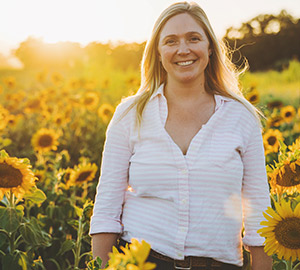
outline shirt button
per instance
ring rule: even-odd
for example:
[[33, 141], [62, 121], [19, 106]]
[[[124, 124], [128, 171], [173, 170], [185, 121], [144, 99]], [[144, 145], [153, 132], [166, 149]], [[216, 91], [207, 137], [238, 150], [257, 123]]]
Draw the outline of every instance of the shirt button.
[[187, 169], [181, 169], [180, 172], [185, 175], [189, 172], [188, 171]]
[[185, 232], [186, 230], [186, 228], [185, 227], [181, 227], [180, 230], [181, 232]]
[[177, 255], [178, 257], [182, 257], [184, 255], [182, 253], [178, 252]]
[[187, 200], [186, 202], [186, 199], [183, 199], [181, 200], [182, 204], [186, 204]]

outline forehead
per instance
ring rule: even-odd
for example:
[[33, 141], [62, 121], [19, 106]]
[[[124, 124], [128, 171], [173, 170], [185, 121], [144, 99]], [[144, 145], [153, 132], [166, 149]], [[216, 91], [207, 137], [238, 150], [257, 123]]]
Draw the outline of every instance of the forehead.
[[166, 37], [164, 36], [173, 35], [182, 35], [186, 33], [193, 32], [198, 32], [202, 35], [206, 35], [203, 28], [200, 24], [200, 23], [195, 20], [192, 16], [186, 13], [182, 13], [174, 16], [169, 19], [165, 24], [162, 29], [160, 35], [160, 39]]

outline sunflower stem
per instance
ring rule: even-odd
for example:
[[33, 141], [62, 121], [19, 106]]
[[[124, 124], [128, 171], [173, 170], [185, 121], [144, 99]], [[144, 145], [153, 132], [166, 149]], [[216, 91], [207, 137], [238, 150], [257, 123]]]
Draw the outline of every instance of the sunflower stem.
[[292, 258], [291, 258], [287, 261], [286, 262], [286, 270], [292, 270], [293, 269], [292, 266]]
[[291, 269], [296, 270], [297, 270], [297, 267], [300, 266], [300, 262], [298, 263]]
[[270, 194], [270, 197], [274, 204], [275, 206], [276, 200], [274, 194]]
[[11, 189], [9, 192], [8, 200], [9, 204], [9, 207], [14, 208], [15, 206], [14, 194], [13, 193]]
[[293, 268], [293, 270], [297, 270], [297, 268], [300, 264], [300, 262], [296, 264]]
[[78, 269], [80, 260], [81, 256], [80, 258], [81, 245], [81, 241], [83, 230], [82, 217], [79, 218], [78, 232], [77, 239], [75, 247], [75, 251], [74, 266], [75, 269]]
[[10, 250], [10, 254], [13, 254], [15, 249], [15, 233], [10, 233], [9, 242]]

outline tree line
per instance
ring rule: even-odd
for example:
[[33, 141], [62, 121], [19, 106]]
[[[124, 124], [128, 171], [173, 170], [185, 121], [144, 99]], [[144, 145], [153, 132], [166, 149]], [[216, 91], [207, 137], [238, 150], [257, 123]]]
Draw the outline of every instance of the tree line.
[[[281, 69], [285, 67], [291, 59], [300, 59], [300, 19], [296, 19], [284, 10], [277, 15], [263, 14], [259, 15], [244, 23], [238, 28], [229, 27], [223, 39], [232, 51], [232, 60], [238, 67], [243, 66], [246, 58], [252, 71], [272, 69]], [[45, 44], [42, 39], [37, 39], [30, 37], [21, 43], [18, 48], [14, 51], [14, 55], [24, 64], [24, 68], [60, 68], [79, 69], [87, 67], [92, 67], [100, 70], [107, 67], [124, 70], [132, 69], [134, 70], [139, 69], [143, 51], [146, 43], [104, 43], [92, 42], [83, 48], [79, 43], [69, 42], [61, 42], [54, 44]]]

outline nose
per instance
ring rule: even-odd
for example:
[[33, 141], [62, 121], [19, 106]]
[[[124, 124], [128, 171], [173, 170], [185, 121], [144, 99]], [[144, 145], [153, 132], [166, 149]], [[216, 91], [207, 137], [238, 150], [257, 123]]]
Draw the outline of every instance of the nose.
[[186, 41], [180, 41], [178, 47], [177, 53], [180, 54], [186, 54], [190, 53], [190, 49]]

